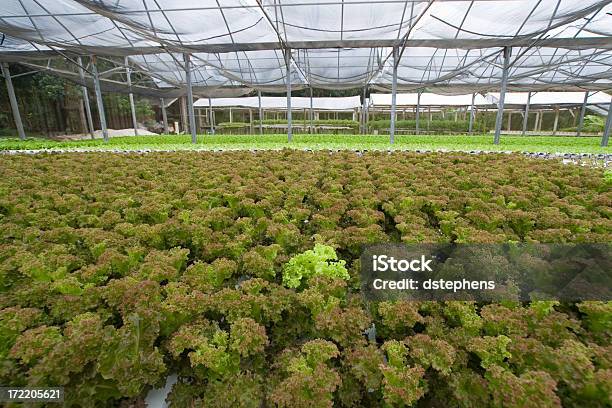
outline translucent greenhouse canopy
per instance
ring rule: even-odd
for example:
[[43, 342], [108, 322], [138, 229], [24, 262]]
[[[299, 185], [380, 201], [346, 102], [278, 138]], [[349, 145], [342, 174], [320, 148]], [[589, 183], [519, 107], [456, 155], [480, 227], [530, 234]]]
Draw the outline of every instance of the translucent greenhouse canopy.
[[389, 92], [393, 79], [393, 68], [397, 67], [397, 89], [406, 91], [428, 89], [454, 94], [499, 90], [504, 64], [503, 47], [512, 47], [508, 74], [508, 89], [516, 91], [541, 90], [603, 90], [612, 88], [612, 6], [610, 1], [580, 0], [214, 0], [3, 0], [0, 9], [0, 60], [20, 61], [58, 57], [71, 61], [75, 55], [86, 56], [129, 57], [131, 63], [154, 78], [154, 86], [164, 91], [169, 88], [186, 89], [184, 54], [190, 54], [193, 86], [196, 94], [211, 96], [222, 87], [242, 87], [284, 92], [288, 77], [293, 87], [348, 88], [370, 86]]
[[[354, 96], [352, 97], [312, 97], [312, 109], [318, 111], [322, 110], [337, 111], [351, 111], [361, 106], [360, 96]], [[198, 100], [194, 103], [194, 107], [199, 108], [207, 108], [211, 106], [214, 108], [231, 107], [236, 107], [256, 109], [260, 107], [258, 97], [244, 97], [240, 98], [203, 98]], [[281, 97], [261, 97], [261, 109], [287, 110], [287, 98]], [[291, 101], [292, 109], [310, 109], [311, 105], [311, 101], [309, 97], [292, 97]]]
[[[530, 106], [581, 106], [584, 102], [585, 92], [532, 92], [530, 97], [528, 92], [507, 92], [505, 96], [505, 106], [515, 105], [522, 106], [527, 105], [528, 97]], [[461, 107], [472, 106], [472, 94], [454, 95], [447, 95], [431, 93], [421, 93], [420, 106], [454, 106]], [[370, 95], [369, 106], [376, 108], [389, 108], [393, 102], [390, 94], [374, 93]], [[500, 94], [492, 92], [484, 94], [476, 94], [474, 100], [474, 106], [495, 106], [499, 100]], [[590, 92], [586, 104], [606, 106], [611, 102], [612, 96], [602, 92]], [[417, 106], [419, 97], [417, 93], [397, 93], [397, 106]]]
[[[127, 92], [163, 97], [186, 96], [192, 140], [196, 142], [193, 97], [235, 97], [253, 90], [287, 93], [288, 140], [291, 141], [291, 91], [302, 88], [359, 89], [391, 92], [394, 100], [397, 92], [431, 92], [453, 95], [500, 92], [494, 143], [499, 144], [505, 92], [558, 91], [603, 91], [612, 89], [612, 0], [213, 0], [2, 0], [0, 11], [0, 59], [4, 76], [11, 80], [7, 61], [15, 61], [70, 77], [70, 69], [54, 65], [50, 60], [57, 60], [79, 74], [73, 80], [95, 88], [101, 120], [103, 116], [101, 89], [117, 89], [118, 83], [103, 77], [124, 71]], [[146, 86], [131, 84], [131, 72], [150, 78]], [[612, 121], [610, 112], [602, 145], [607, 145]], [[392, 114], [389, 143], [394, 143], [394, 118]], [[105, 57], [104, 72], [98, 72], [97, 60]], [[135, 110], [132, 102], [132, 115], [135, 126]], [[13, 95], [11, 105], [17, 105]]]

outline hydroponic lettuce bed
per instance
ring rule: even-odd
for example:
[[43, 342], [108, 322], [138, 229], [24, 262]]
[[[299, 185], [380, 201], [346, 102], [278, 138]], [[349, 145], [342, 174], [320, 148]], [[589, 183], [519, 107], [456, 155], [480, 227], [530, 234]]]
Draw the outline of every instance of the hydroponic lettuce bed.
[[[359, 293], [358, 258], [363, 244], [381, 242], [503, 242], [509, 240], [551, 242], [609, 242], [612, 235], [610, 181], [602, 170], [506, 155], [383, 153], [280, 152], [162, 153], [143, 155], [76, 154], [66, 155], [4, 156], [0, 166], [0, 264], [0, 381], [3, 385], [65, 386], [67, 406], [126, 406], [139, 403], [151, 387], [162, 385], [171, 372], [180, 376], [169, 397], [174, 406], [232, 407], [418, 406], [514, 407], [609, 406], [612, 380], [612, 304], [599, 302], [568, 304], [541, 301], [528, 304], [475, 304], [470, 302], [365, 304]], [[318, 262], [323, 274], [310, 276], [305, 271]], [[325, 261], [335, 256], [332, 247], [346, 264]]]
[[109, 151], [168, 150], [248, 150], [252, 149], [277, 150], [290, 148], [301, 150], [309, 149], [316, 150], [338, 149], [347, 150], [439, 150], [462, 151], [507, 151], [526, 152], [610, 154], [610, 147], [600, 147], [600, 137], [513, 136], [503, 136], [499, 145], [493, 145], [493, 135], [396, 135], [394, 145], [389, 144], [389, 135], [321, 135], [295, 134], [291, 143], [287, 143], [287, 134], [267, 134], [263, 135], [198, 135], [196, 144], [191, 143], [191, 135], [168, 135], [113, 137], [107, 142], [100, 140], [57, 141], [45, 139], [30, 139], [23, 141], [16, 139], [0, 139], [0, 153], [8, 153], [48, 150], [53, 151], [67, 151], [84, 149]]

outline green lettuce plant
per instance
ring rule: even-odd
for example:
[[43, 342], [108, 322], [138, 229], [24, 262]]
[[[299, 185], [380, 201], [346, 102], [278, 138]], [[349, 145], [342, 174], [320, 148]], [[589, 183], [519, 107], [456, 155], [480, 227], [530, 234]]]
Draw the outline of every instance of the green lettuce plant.
[[346, 280], [351, 279], [345, 266], [346, 262], [343, 260], [339, 260], [334, 249], [329, 246], [317, 243], [314, 248], [296, 256], [290, 259], [283, 269], [283, 284], [290, 288], [297, 288], [301, 286], [303, 282], [307, 282], [312, 277], [318, 275], [340, 278]]

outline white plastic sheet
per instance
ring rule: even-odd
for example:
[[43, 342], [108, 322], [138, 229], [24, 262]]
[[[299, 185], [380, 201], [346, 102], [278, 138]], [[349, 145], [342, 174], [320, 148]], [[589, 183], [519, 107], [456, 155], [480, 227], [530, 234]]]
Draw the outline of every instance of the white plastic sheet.
[[[360, 87], [368, 84], [387, 91], [391, 88], [392, 45], [402, 49], [398, 70], [398, 90], [434, 90], [445, 93], [498, 90], [501, 76], [501, 50], [503, 46], [513, 46], [513, 54], [509, 77], [509, 90], [606, 90], [612, 86], [612, 6], [608, 0], [439, 0], [435, 1], [415, 0], [25, 0], [3, 0], [0, 9], [0, 59], [62, 57], [66, 54], [120, 56], [127, 55], [153, 78], [160, 89], [185, 87], [185, 80], [181, 60], [183, 52], [193, 54], [195, 87], [218, 89], [222, 87], [249, 87], [282, 92], [288, 80], [297, 88], [309, 86], [338, 89]], [[287, 79], [282, 53], [291, 47], [291, 75]]]
[[[354, 96], [352, 97], [312, 97], [312, 105], [314, 110], [345, 111], [351, 111], [361, 106], [360, 96]], [[257, 109], [259, 106], [258, 97], [242, 97], [240, 98], [211, 98], [210, 103], [213, 108], [230, 107], [236, 107]], [[261, 105], [263, 109], [287, 110], [287, 97], [261, 97]], [[293, 110], [306, 109], [310, 108], [310, 97], [292, 97], [291, 104]], [[209, 108], [209, 98], [203, 98], [198, 100], [194, 103], [194, 107], [199, 108]]]
[[[530, 106], [534, 107], [541, 106], [547, 107], [554, 106], [581, 106], [584, 101], [585, 92], [533, 92], [530, 101]], [[472, 94], [454, 95], [449, 95], [430, 93], [422, 93], [420, 103], [421, 107], [432, 106], [449, 106], [466, 107], [471, 105], [472, 98]], [[474, 105], [480, 107], [494, 107], [498, 103], [499, 97], [499, 93], [492, 92], [484, 94], [476, 94]], [[505, 106], [509, 107], [526, 105], [528, 97], [528, 93], [522, 93], [508, 92], [505, 96]], [[391, 106], [391, 95], [372, 93], [369, 99], [369, 106], [376, 108], [387, 108]], [[589, 95], [587, 105], [606, 105], [611, 102], [612, 96], [604, 92], [594, 92]], [[397, 106], [417, 106], [418, 93], [397, 93]]]

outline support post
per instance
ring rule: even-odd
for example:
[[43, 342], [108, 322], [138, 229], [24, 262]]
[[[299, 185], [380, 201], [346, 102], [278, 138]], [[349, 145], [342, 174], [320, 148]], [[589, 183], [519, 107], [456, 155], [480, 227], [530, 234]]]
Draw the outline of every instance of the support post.
[[476, 93], [473, 93], [472, 96], [470, 108], [469, 119], [469, 125], [468, 130], [469, 134], [473, 134], [473, 128], [475, 112], [474, 113], [475, 101]]
[[233, 122], [233, 118], [232, 109], [233, 108], [229, 107], [229, 122], [231, 123]]
[[612, 130], [612, 99], [609, 106], [607, 118], [601, 143], [601, 147], [608, 147], [609, 137]]
[[259, 132], [261, 136], [263, 133], [263, 111], [261, 101], [261, 91], [259, 90], [257, 91], [258, 95], [258, 106], [259, 126]]
[[168, 134], [168, 122], [167, 115], [164, 98], [160, 98], [160, 103], [162, 115], [163, 124], [164, 134]]
[[79, 56], [77, 59], [78, 66], [80, 78], [83, 85], [82, 86], [83, 101], [84, 103], [88, 127], [88, 131], [90, 134], [91, 139], [94, 139], [94, 129], [92, 116], [89, 98], [88, 90], [86, 86], [84, 71], [81, 57]]
[[394, 144], [395, 138], [396, 105], [397, 83], [397, 70], [399, 61], [398, 60], [398, 47], [393, 47], [393, 66], [392, 89], [392, 104], [391, 108], [390, 129], [390, 144]]
[[249, 113], [249, 134], [253, 135], [253, 112], [251, 108], [250, 107], [248, 111]]
[[498, 107], [496, 119], [496, 123], [494, 140], [494, 144], [498, 145], [500, 141], [501, 128], [503, 120], [503, 112], [505, 99], [505, 95], [507, 87], [509, 65], [511, 53], [511, 47], [505, 46], [503, 50], [503, 66], [502, 79], [500, 93], [500, 97], [498, 103]]
[[314, 88], [310, 87], [310, 97], [309, 116], [310, 128], [310, 132], [308, 132], [312, 134], [314, 133], [313, 118], [314, 115], [313, 110], [313, 89]]
[[524, 115], [523, 120], [522, 134], [523, 136], [526, 134], [528, 122], [528, 117], [529, 113], [530, 103], [532, 93], [528, 92], [527, 102], [526, 102]]
[[191, 75], [191, 67], [190, 54], [186, 53], [185, 52], [184, 57], [186, 78], [187, 88], [187, 99], [188, 111], [189, 123], [191, 134], [191, 140], [194, 145], [197, 142], [196, 133], [195, 119], [195, 115], [193, 101], [193, 95]]
[[508, 113], [508, 117], [507, 130], [510, 131], [512, 130], [512, 113], [510, 110]]
[[209, 104], [209, 121], [211, 135], [215, 133], [214, 120], [214, 111], [213, 111], [211, 98], [209, 96], [208, 100]]
[[416, 132], [414, 133], [419, 134], [420, 132], [420, 106], [422, 91], [417, 92], [417, 103], [415, 115], [415, 126]]
[[538, 127], [540, 119], [540, 112], [538, 111], [536, 111], [536, 117], [534, 127], [534, 132], [536, 132], [538, 131]]
[[94, 54], [91, 58], [93, 77], [94, 75], [94, 86], [96, 95], [96, 99], [101, 127], [103, 138], [105, 142], [108, 142], [108, 133], [105, 114], [101, 89], [99, 79], [99, 74], [97, 68], [96, 57]]
[[85, 110], [84, 101], [82, 97], [81, 98], [79, 102], [79, 107], [78, 109], [82, 127], [83, 131], [83, 133], [89, 133], [89, 128], [86, 117]]
[[586, 111], [587, 104], [589, 96], [589, 91], [586, 91], [585, 94], [583, 103], [581, 108], [579, 122], [577, 128], [576, 137], [580, 137], [584, 123], [584, 119]]
[[543, 120], [545, 111], [543, 110], [541, 110], [540, 113], [540, 120], [538, 126], [538, 131], [541, 132], [542, 130]]
[[15, 94], [11, 76], [8, 62], [1, 63], [2, 73], [3, 77], [4, 76], [7, 87], [10, 103], [14, 120], [18, 134], [20, 140], [25, 140], [25, 133]]
[[290, 63], [291, 53], [291, 49], [287, 48], [285, 51], [286, 78], [287, 100], [287, 132], [288, 142], [292, 142], [292, 120], [291, 97], [291, 68]]
[[366, 135], [367, 131], [366, 112], [366, 98], [367, 86], [368, 85], [364, 86], [362, 102], [361, 115], [361, 120], [362, 124], [361, 133]]
[[135, 136], [138, 136], [138, 130], [134, 98], [132, 90], [131, 75], [131, 70], [129, 66], [129, 60], [127, 56], [124, 59], [124, 63], [126, 70], [127, 83], [129, 92], [128, 97], [129, 95], [129, 100], [131, 111], [132, 120], [134, 131]]
[[177, 100], [179, 101], [180, 117], [180, 125], [184, 133], [187, 134], [187, 131], [188, 125], [186, 96], [182, 96]]
[[555, 109], [555, 116], [553, 126], [553, 130], [552, 134], [553, 136], [556, 135], [558, 126], [559, 116], [560, 113], [559, 106], [556, 106]]

